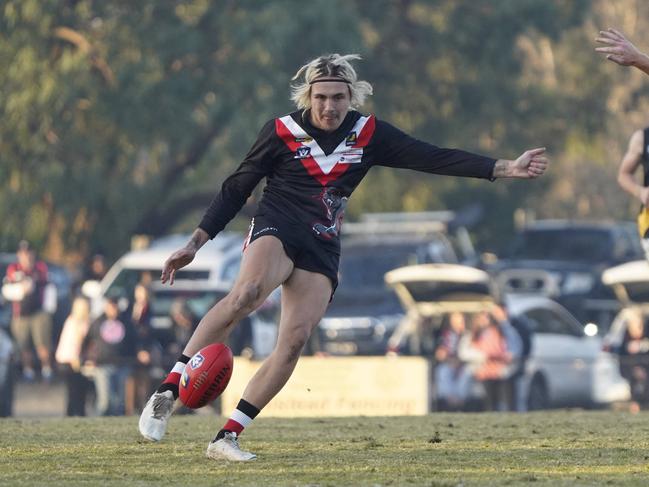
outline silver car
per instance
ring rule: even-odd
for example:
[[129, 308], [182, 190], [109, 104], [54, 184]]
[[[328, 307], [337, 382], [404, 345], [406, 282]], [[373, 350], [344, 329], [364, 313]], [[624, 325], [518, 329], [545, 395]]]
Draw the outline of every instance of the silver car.
[[[553, 406], [609, 404], [630, 399], [629, 384], [620, 376], [617, 358], [604, 350], [596, 329], [582, 326], [564, 307], [546, 296], [507, 295], [504, 300], [511, 318], [525, 319], [532, 332], [531, 351], [526, 361], [520, 390], [528, 409], [541, 409]], [[391, 347], [395, 349], [410, 336], [424, 330], [441, 326], [445, 316], [454, 311], [469, 313], [491, 310], [496, 302], [496, 288], [487, 272], [470, 267], [450, 264], [426, 264], [399, 268], [386, 274], [386, 282], [394, 288], [407, 312], [407, 316], [391, 339]], [[426, 330], [419, 342], [426, 340], [430, 333]]]

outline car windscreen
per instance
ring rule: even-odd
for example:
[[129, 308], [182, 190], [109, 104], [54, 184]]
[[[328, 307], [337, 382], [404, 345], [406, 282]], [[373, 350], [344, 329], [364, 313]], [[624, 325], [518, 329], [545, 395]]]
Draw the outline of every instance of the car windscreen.
[[[124, 268], [117, 276], [105, 292], [106, 297], [125, 298], [131, 299], [136, 285], [140, 282], [145, 282], [152, 279], [158, 279], [161, 271], [159, 268], [151, 269], [134, 269]], [[179, 270], [175, 276], [175, 280], [204, 280], [209, 278], [209, 271]]]
[[609, 232], [597, 229], [581, 229], [567, 228], [565, 229], [549, 229], [537, 230], [529, 229], [517, 235], [509, 251], [506, 256], [511, 259], [572, 261], [583, 262], [600, 262], [610, 260], [613, 247], [611, 236]]
[[629, 282], [620, 284], [625, 290], [629, 300], [634, 303], [649, 303], [649, 282], [643, 281], [637, 282]]
[[415, 302], [456, 301], [472, 301], [489, 300], [491, 295], [491, 290], [487, 283], [467, 283], [428, 281], [414, 281], [403, 283]]
[[158, 291], [154, 292], [151, 299], [151, 311], [153, 316], [168, 316], [175, 302], [183, 302], [186, 307], [191, 311], [193, 315], [200, 318], [205, 315], [210, 308], [219, 300], [225, 296], [225, 292], [212, 290], [206, 291], [199, 291], [195, 290], [187, 291], [179, 291], [171, 289], [172, 290]]
[[357, 246], [343, 249], [339, 272], [339, 287], [337, 293], [375, 291], [387, 289], [384, 280], [384, 275], [389, 271], [401, 267], [426, 262], [427, 260], [425, 247], [420, 244], [397, 244], [395, 245], [379, 245]]

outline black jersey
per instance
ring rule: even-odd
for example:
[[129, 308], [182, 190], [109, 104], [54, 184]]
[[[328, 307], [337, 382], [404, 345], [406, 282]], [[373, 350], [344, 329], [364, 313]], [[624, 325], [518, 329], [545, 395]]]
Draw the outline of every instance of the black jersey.
[[319, 239], [328, 244], [339, 245], [338, 236], [347, 200], [372, 166], [383, 166], [412, 169], [437, 174], [492, 179], [495, 159], [474, 154], [461, 150], [440, 148], [413, 138], [386, 122], [378, 120], [372, 115], [365, 116], [356, 111], [350, 111], [339, 128], [331, 133], [315, 128], [308, 120], [308, 112], [301, 110], [270, 121], [264, 125], [256, 141], [236, 172], [227, 178], [206, 212], [199, 226], [213, 238], [236, 215], [261, 179], [265, 177], [267, 182], [257, 211], [258, 215], [273, 216], [294, 226], [304, 226]]

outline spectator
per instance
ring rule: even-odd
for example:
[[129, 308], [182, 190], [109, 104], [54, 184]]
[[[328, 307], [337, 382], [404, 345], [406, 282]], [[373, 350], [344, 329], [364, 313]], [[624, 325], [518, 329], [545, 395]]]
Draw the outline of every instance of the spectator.
[[97, 414], [104, 416], [125, 414], [125, 384], [135, 359], [136, 347], [136, 334], [130, 321], [120, 317], [118, 302], [116, 298], [107, 298], [104, 305], [104, 313], [91, 326], [83, 348], [86, 364], [93, 367], [93, 376], [97, 398]]
[[10, 335], [5, 331], [4, 327], [0, 327], [0, 417], [6, 417], [11, 416], [12, 412], [13, 396], [13, 344]]
[[458, 411], [463, 409], [470, 392], [472, 376], [469, 369], [459, 358], [458, 353], [460, 340], [466, 331], [465, 317], [462, 313], [454, 312], [449, 314], [447, 323], [442, 327], [435, 352], [436, 365], [435, 370], [435, 378], [437, 405], [437, 409], [443, 411]]
[[105, 258], [102, 254], [99, 253], [94, 255], [88, 263], [82, 274], [80, 281], [77, 282], [75, 287], [85, 296], [91, 299], [91, 317], [97, 317], [102, 313], [103, 305], [102, 299], [99, 299], [100, 293], [100, 283], [108, 269]]
[[527, 317], [523, 316], [510, 316], [509, 321], [520, 337], [522, 346], [518, 369], [514, 369], [512, 376], [514, 380], [514, 398], [516, 405], [516, 411], [523, 412], [527, 411], [527, 404], [526, 391], [523, 385], [524, 377], [528, 361], [532, 351], [533, 325]]
[[3, 294], [8, 300], [13, 302], [13, 313], [11, 325], [11, 331], [19, 349], [23, 376], [25, 380], [31, 381], [35, 379], [35, 372], [32, 349], [32, 343], [35, 348], [40, 361], [42, 378], [47, 381], [51, 380], [53, 374], [51, 360], [52, 334], [52, 314], [56, 306], [56, 294], [55, 287], [48, 284], [48, 269], [45, 263], [36, 259], [36, 254], [28, 242], [23, 240], [19, 243], [17, 254], [18, 261], [8, 266], [3, 287]]
[[104, 255], [100, 253], [95, 253], [86, 264], [81, 274], [80, 283], [80, 287], [82, 287], [84, 283], [91, 281], [100, 282], [108, 271], [108, 267]]
[[[522, 386], [521, 382], [524, 374], [524, 368], [523, 355], [525, 354], [523, 337], [520, 330], [514, 326], [513, 321], [509, 316], [504, 304], [501, 303], [495, 306], [492, 311], [492, 315], [504, 338], [511, 360], [506, 368], [504, 377], [505, 381], [504, 386], [507, 406], [510, 411], [517, 411], [526, 409], [518, 399], [522, 390]], [[520, 328], [525, 325], [521, 322], [516, 323]], [[525, 337], [529, 339], [529, 333]]]
[[135, 365], [131, 379], [127, 383], [126, 414], [132, 414], [134, 410], [141, 410], [152, 391], [151, 376], [151, 367], [161, 365], [162, 351], [160, 344], [154, 336], [151, 326], [151, 305], [149, 288], [145, 285], [140, 283], [135, 286], [133, 303], [131, 311], [131, 319], [136, 335], [136, 358]]
[[182, 351], [198, 324], [199, 318], [194, 314], [185, 298], [177, 298], [172, 302], [169, 312], [169, 316], [171, 319], [171, 326], [165, 329], [156, 330], [163, 351], [162, 360], [162, 368], [166, 369], [174, 365], [177, 357]]
[[508, 351], [506, 340], [497, 324], [492, 320], [490, 315], [484, 310], [473, 315], [471, 334], [464, 338], [460, 344], [459, 354], [462, 359], [471, 363], [474, 377], [483, 385], [485, 393], [485, 406], [488, 411], [500, 410], [506, 396], [505, 379], [507, 372], [507, 367], [511, 362], [511, 355]]
[[647, 336], [647, 330], [640, 312], [630, 312], [627, 316], [626, 330], [619, 350], [621, 374], [630, 383], [632, 400], [630, 407], [631, 412], [638, 412], [642, 407], [646, 407], [649, 402], [649, 339]]
[[93, 255], [90, 264], [86, 278], [86, 280], [94, 280], [101, 281], [105, 275], [108, 269], [107, 264], [105, 258], [103, 254], [98, 253], [98, 254]]
[[73, 302], [71, 312], [64, 324], [55, 355], [60, 370], [65, 377], [67, 392], [67, 403], [66, 412], [67, 416], [85, 416], [86, 396], [89, 384], [86, 378], [81, 372], [81, 356], [82, 346], [90, 327], [90, 304], [87, 298], [81, 297], [76, 297]]
[[193, 333], [199, 321], [198, 317], [192, 312], [185, 299], [179, 298], [172, 303], [170, 310], [170, 316], [172, 320], [171, 336], [165, 348], [165, 355], [169, 357], [169, 362], [173, 365], [177, 356], [181, 353], [183, 348]]

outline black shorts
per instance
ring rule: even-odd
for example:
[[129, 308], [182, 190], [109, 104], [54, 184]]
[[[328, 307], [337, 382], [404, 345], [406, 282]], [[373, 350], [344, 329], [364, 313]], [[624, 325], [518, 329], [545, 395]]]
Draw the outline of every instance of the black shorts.
[[284, 221], [280, 218], [264, 215], [257, 215], [252, 219], [249, 232], [244, 246], [244, 250], [250, 243], [263, 236], [270, 235], [277, 237], [282, 243], [286, 253], [296, 268], [325, 275], [332, 281], [332, 298], [338, 284], [338, 271], [340, 256], [340, 252], [338, 248], [319, 240], [316, 236], [303, 226]]

